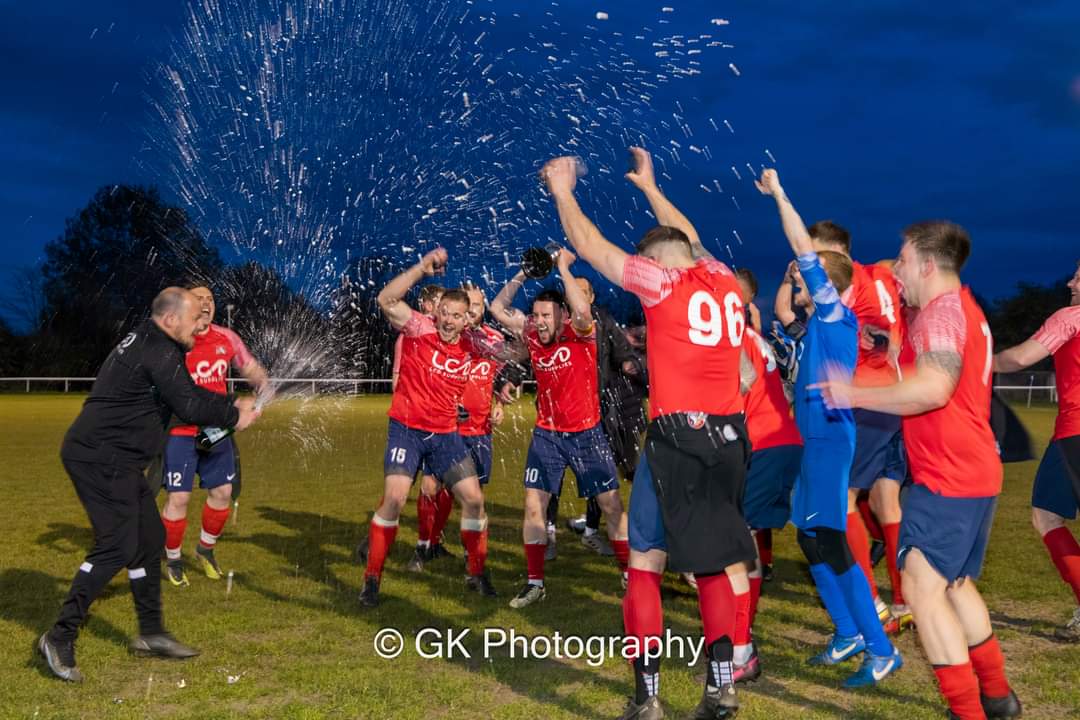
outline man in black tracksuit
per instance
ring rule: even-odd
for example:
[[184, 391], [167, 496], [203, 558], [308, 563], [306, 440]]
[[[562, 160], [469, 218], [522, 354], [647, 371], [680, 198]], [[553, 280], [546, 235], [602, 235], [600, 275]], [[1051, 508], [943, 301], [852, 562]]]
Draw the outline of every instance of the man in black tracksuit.
[[244, 428], [257, 417], [250, 400], [237, 400], [196, 387], [185, 366], [185, 355], [202, 320], [199, 304], [189, 291], [168, 287], [154, 299], [151, 317], [126, 336], [104, 361], [82, 410], [66, 434], [61, 449], [61, 459], [93, 526], [94, 545], [78, 570], [55, 625], [39, 639], [38, 648], [55, 676], [78, 683], [82, 678], [74, 659], [74, 642], [92, 604], [117, 572], [126, 566], [139, 624], [139, 634], [130, 647], [135, 654], [186, 658], [199, 653], [173, 639], [164, 629], [160, 601], [160, 557], [164, 544], [164, 530], [153, 496], [144, 478], [146, 466], [164, 444], [166, 424], [172, 414], [191, 424]]

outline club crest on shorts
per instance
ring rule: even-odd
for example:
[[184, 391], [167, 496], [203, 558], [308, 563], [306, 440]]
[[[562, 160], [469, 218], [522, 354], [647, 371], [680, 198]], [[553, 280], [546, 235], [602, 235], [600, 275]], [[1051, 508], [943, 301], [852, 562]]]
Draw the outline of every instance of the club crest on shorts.
[[707, 414], [702, 412], [691, 412], [686, 414], [689, 426], [693, 429], [698, 430], [704, 427], [707, 418]]

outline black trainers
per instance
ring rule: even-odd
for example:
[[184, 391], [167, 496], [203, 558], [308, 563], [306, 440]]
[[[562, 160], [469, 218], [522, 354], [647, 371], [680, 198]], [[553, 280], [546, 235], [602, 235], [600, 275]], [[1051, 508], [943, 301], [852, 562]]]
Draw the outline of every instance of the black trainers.
[[58, 641], [51, 638], [47, 631], [39, 639], [36, 646], [36, 650], [45, 660], [50, 671], [57, 677], [68, 682], [79, 683], [83, 682], [84, 677], [77, 667], [74, 655], [74, 640]]
[[371, 608], [376, 607], [379, 603], [379, 579], [374, 577], [365, 577], [363, 588], [359, 596], [359, 601], [361, 606]]
[[428, 558], [429, 549], [417, 545], [412, 556], [407, 565], [407, 570], [414, 572], [423, 572], [425, 560]]
[[982, 707], [985, 714], [989, 720], [1013, 718], [1019, 718], [1022, 714], [1022, 708], [1017, 696], [1011, 689], [1008, 696], [997, 698], [991, 698], [981, 694], [980, 698]]
[[886, 547], [884, 543], [875, 539], [872, 542], [870, 550], [870, 559], [872, 566], [876, 567], [884, 557], [886, 552]]
[[166, 658], [183, 659], [197, 656], [201, 653], [196, 649], [181, 643], [169, 633], [161, 633], [149, 635], [140, 635], [131, 642], [129, 649], [135, 655], [141, 657], [153, 656]]
[[368, 553], [369, 541], [368, 537], [364, 537], [358, 544], [355, 550], [355, 556], [359, 564], [366, 565], [368, 557]]
[[485, 572], [478, 575], [471, 575], [466, 577], [466, 589], [476, 592], [485, 597], [496, 597], [497, 593], [492, 583], [488, 574]]
[[769, 563], [770, 564], [762, 564], [762, 578], [763, 582], [771, 582], [774, 577], [774, 573], [773, 564]]
[[628, 702], [624, 712], [615, 720], [662, 720], [665, 716], [664, 710], [659, 700], [658, 696], [650, 696], [644, 703], [638, 705], [632, 697]]
[[691, 720], [719, 720], [734, 717], [740, 707], [734, 684], [714, 688], [706, 685], [702, 699], [691, 716]]
[[438, 558], [445, 557], [453, 558], [457, 556], [446, 549], [446, 545], [445, 546], [442, 542], [432, 543], [430, 551], [428, 553], [428, 560], [437, 560]]

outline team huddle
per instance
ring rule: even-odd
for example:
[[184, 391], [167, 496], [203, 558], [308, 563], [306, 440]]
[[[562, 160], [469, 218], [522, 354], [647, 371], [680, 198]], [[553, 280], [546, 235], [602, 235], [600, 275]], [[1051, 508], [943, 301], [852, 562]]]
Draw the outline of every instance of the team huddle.
[[[362, 607], [379, 605], [385, 566], [409, 492], [419, 475], [418, 539], [408, 570], [449, 555], [443, 535], [457, 501], [468, 591], [493, 599], [498, 593], [486, 567], [488, 527], [483, 490], [492, 477], [493, 435], [514, 395], [514, 363], [527, 360], [536, 382], [536, 420], [525, 461], [522, 540], [526, 580], [508, 602], [521, 611], [546, 598], [546, 562], [554, 556], [554, 515], [568, 467], [590, 516], [575, 525], [589, 546], [612, 557], [622, 573], [624, 632], [633, 649], [634, 693], [620, 719], [661, 719], [660, 660], [650, 651], [664, 634], [660, 582], [666, 569], [683, 575], [697, 591], [708, 663], [702, 698], [692, 718], [732, 718], [740, 707], [736, 684], [757, 679], [763, 671], [752, 633], [762, 585], [772, 574], [772, 532], [792, 523], [834, 634], [809, 664], [831, 665], [862, 658], [843, 686], [873, 687], [904, 666], [890, 636], [913, 625], [953, 718], [1012, 718], [1022, 714], [987, 609], [974, 583], [981, 570], [1004, 472], [990, 421], [991, 377], [1053, 356], [1060, 402], [1057, 426], [1035, 479], [1033, 522], [1080, 606], [1080, 547], [1064, 522], [1076, 517], [1080, 486], [1080, 268], [1070, 282], [1071, 302], [1027, 342], [995, 354], [988, 321], [958, 275], [972, 249], [965, 230], [942, 220], [908, 226], [897, 259], [866, 266], [852, 260], [850, 235], [833, 221], [805, 226], [772, 169], [763, 171], [756, 187], [774, 200], [794, 258], [777, 293], [773, 328], [762, 329], [753, 273], [730, 268], [707, 253], [693, 224], [660, 192], [648, 152], [633, 147], [634, 168], [626, 177], [643, 194], [658, 224], [643, 236], [632, 255], [606, 240], [576, 202], [574, 158], [551, 159], [541, 172], [569, 245], [552, 256], [563, 289], [538, 292], [528, 314], [512, 305], [528, 276], [519, 271], [487, 306], [479, 287], [421, 288], [419, 310], [404, 302], [410, 290], [448, 265], [446, 250], [434, 249], [381, 290], [377, 304], [399, 334], [384, 460], [384, 487], [363, 545]], [[224, 380], [230, 364], [265, 397], [271, 392], [267, 373], [232, 331], [213, 325], [213, 295], [203, 286], [189, 291], [203, 320], [189, 345], [157, 319], [162, 332], [184, 347], [192, 386], [184, 391], [164, 449], [162, 539], [139, 524], [126, 539], [95, 529], [95, 548], [80, 569], [58, 624], [40, 639], [38, 647], [57, 676], [77, 681], [73, 643], [90, 603], [114, 572], [128, 565], [147, 653], [183, 657], [195, 653], [163, 631], [156, 580], [147, 590], [137, 582], [164, 548], [166, 577], [176, 587], [188, 584], [181, 551], [194, 475], [208, 492], [195, 557], [212, 580], [224, 576], [213, 551], [230, 512], [239, 466], [232, 438], [199, 451], [197, 425], [244, 426], [259, 414], [248, 405], [234, 413]], [[610, 347], [611, 320], [595, 307], [592, 286], [570, 270], [578, 258], [641, 301], [646, 321], [646, 363]], [[88, 439], [87, 420], [79, 416], [62, 453], [78, 490], [91, 461], [101, 461], [102, 438]], [[609, 378], [648, 392], [647, 420], [640, 400], [612, 400]], [[891, 602], [886, 602], [874, 581], [872, 542], [887, 562]], [[1080, 641], [1080, 607], [1060, 634], [1064, 640]], [[148, 527], [147, 502], [141, 490], [131, 502]], [[628, 509], [619, 495], [619, 472], [632, 484]]]

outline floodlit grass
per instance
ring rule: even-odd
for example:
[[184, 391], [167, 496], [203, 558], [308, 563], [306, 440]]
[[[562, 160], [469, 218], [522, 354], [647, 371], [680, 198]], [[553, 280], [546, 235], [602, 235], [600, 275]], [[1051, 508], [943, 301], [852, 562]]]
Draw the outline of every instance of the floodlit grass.
[[[135, 659], [125, 651], [136, 624], [123, 572], [95, 605], [78, 644], [78, 662], [89, 680], [80, 687], [53, 680], [30, 653], [37, 636], [50, 625], [91, 537], [87, 519], [58, 460], [58, 445], [82, 398], [62, 395], [0, 395], [2, 517], [3, 541], [0, 545], [0, 717], [32, 718], [530, 718], [600, 718], [617, 716], [633, 686], [628, 667], [616, 657], [595, 668], [582, 660], [512, 658], [506, 648], [482, 658], [484, 628], [512, 628], [523, 635], [618, 635], [622, 627], [619, 582], [614, 564], [585, 550], [567, 530], [560, 531], [559, 559], [548, 565], [548, 600], [517, 612], [506, 605], [525, 577], [520, 543], [521, 473], [532, 414], [527, 402], [519, 403], [496, 441], [495, 477], [487, 492], [491, 531], [489, 567], [501, 597], [491, 601], [463, 592], [460, 560], [439, 560], [420, 576], [404, 570], [415, 537], [415, 506], [408, 506], [383, 582], [383, 604], [375, 611], [361, 611], [356, 602], [361, 572], [351, 556], [380, 493], [387, 397], [282, 402], [271, 407], [260, 424], [240, 437], [245, 483], [236, 525], [230, 521], [217, 553], [224, 568], [236, 571], [232, 593], [192, 569], [189, 589], [163, 588], [167, 626], [181, 639], [202, 649], [202, 656], [186, 663]], [[940, 718], [945, 713], [931, 672], [910, 632], [899, 640], [906, 667], [879, 689], [855, 693], [839, 690], [840, 681], [855, 667], [809, 668], [803, 661], [826, 640], [827, 618], [817, 602], [790, 529], [776, 536], [776, 580], [765, 587], [756, 632], [766, 676], [744, 692], [742, 718]], [[1035, 463], [1009, 467], [982, 586], [1006, 654], [1009, 675], [1025, 706], [1025, 717], [1080, 717], [1080, 648], [1056, 644], [1051, 635], [1075, 607], [1029, 523], [1029, 498]], [[472, 632], [463, 644], [473, 657], [427, 661], [417, 656], [410, 639], [424, 627]], [[667, 663], [661, 689], [671, 717], [684, 717], [699, 699], [698, 669]], [[682, 635], [700, 632], [695, 599], [681, 582], [670, 576], [664, 584], [665, 624]], [[397, 660], [382, 660], [373, 652], [373, 636], [387, 626], [402, 631], [410, 643]], [[1050, 433], [1054, 409], [1037, 408], [1021, 413], [1041, 447]], [[186, 556], [195, 543], [203, 495], [197, 491], [190, 512]], [[564, 501], [564, 517], [583, 508], [577, 499]], [[889, 582], [882, 563], [876, 578], [884, 590]], [[453, 551], [461, 554], [456, 532], [448, 533]]]

